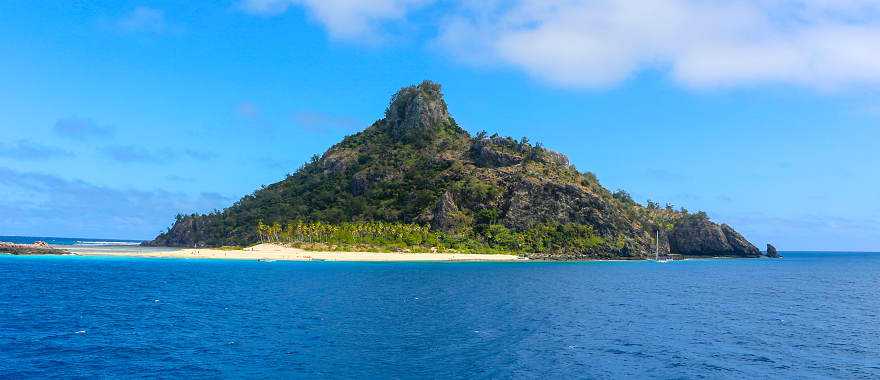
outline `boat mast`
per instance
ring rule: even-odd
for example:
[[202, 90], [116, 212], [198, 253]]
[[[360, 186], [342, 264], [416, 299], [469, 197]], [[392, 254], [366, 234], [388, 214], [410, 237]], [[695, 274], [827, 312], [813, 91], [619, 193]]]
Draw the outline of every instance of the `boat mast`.
[[656, 236], [655, 253], [655, 260], [659, 260], [659, 228], [656, 232]]

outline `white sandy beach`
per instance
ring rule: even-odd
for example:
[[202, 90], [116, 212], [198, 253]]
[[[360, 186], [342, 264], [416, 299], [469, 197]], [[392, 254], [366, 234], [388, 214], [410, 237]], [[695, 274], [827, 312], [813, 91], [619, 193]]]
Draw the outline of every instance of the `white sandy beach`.
[[77, 249], [71, 250], [76, 254], [82, 256], [109, 256], [132, 257], [171, 258], [222, 259], [255, 260], [310, 261], [359, 261], [372, 262], [395, 261], [519, 261], [527, 259], [515, 255], [489, 254], [433, 253], [365, 252], [331, 252], [311, 251], [271, 244], [262, 244], [240, 250], [200, 249], [139, 250], [89, 249]]

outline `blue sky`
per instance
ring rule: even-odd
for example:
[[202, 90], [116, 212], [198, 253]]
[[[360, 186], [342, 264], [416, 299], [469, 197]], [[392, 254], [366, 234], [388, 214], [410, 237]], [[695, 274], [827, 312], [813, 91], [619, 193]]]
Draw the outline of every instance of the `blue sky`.
[[428, 78], [442, 83], [452, 115], [465, 129], [529, 138], [568, 155], [580, 170], [594, 172], [608, 189], [625, 188], [641, 201], [651, 199], [709, 213], [717, 221], [732, 224], [758, 246], [771, 241], [784, 250], [880, 250], [880, 161], [875, 154], [880, 140], [880, 50], [880, 8], [875, 1], [744, 0], [723, 2], [684, 0], [631, 2], [619, 0], [486, 2], [411, 0], [328, 1], [258, 0], [218, 2], [126, 1], [60, 2], [50, 5], [16, 0], [0, 2], [0, 137], [0, 235], [35, 235], [146, 239], [167, 228], [175, 214], [221, 209], [260, 186], [276, 181], [340, 139], [380, 118], [391, 95], [399, 88]]

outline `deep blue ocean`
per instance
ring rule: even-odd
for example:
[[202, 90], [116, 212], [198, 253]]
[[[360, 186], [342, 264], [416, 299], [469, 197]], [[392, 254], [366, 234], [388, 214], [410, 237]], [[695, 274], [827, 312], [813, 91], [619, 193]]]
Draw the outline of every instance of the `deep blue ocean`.
[[139, 377], [186, 378], [596, 378], [880, 378], [880, 253], [786, 253], [783, 260], [757, 259], [680, 261], [666, 264], [645, 262], [525, 263], [413, 263], [251, 262], [212, 260], [35, 256], [25, 257], [0, 256], [0, 378]]

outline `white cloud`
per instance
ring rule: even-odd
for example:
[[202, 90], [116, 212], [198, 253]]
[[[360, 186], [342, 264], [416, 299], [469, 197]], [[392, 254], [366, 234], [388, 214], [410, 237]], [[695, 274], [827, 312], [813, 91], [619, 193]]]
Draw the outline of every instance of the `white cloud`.
[[668, 73], [678, 82], [690, 87], [707, 87], [765, 83], [780, 83], [822, 88], [832, 88], [845, 85], [880, 84], [880, 1], [854, 0], [742, 0], [724, 1], [702, 0], [623, 0], [567, 1], [523, 0], [514, 4], [476, 12], [470, 8], [449, 17], [442, 27], [437, 41], [459, 59], [471, 62], [491, 62], [510, 65], [541, 79], [558, 85], [578, 87], [599, 87], [617, 84], [645, 70], [659, 70]]
[[129, 13], [116, 21], [116, 25], [121, 31], [130, 32], [163, 33], [169, 30], [169, 26], [166, 21], [164, 11], [144, 6], [138, 6]]
[[568, 87], [604, 87], [616, 85], [645, 71], [660, 71], [684, 86], [701, 88], [767, 84], [785, 84], [821, 89], [880, 84], [880, 0], [542, 0], [486, 1], [464, 0], [442, 2], [427, 0], [242, 0], [240, 8], [252, 14], [276, 15], [293, 6], [303, 7], [335, 38], [363, 41], [382, 35], [388, 24], [403, 21], [417, 10], [433, 4], [432, 15], [439, 15], [439, 23], [421, 19], [423, 28], [437, 28], [435, 43], [455, 59], [471, 64], [512, 66], [548, 83]]
[[243, 0], [240, 4], [240, 8], [246, 12], [252, 14], [268, 16], [278, 15], [287, 11], [290, 6], [295, 5], [303, 6], [309, 11], [310, 15], [323, 25], [332, 37], [342, 39], [372, 39], [380, 37], [380, 33], [383, 23], [404, 19], [408, 12], [431, 1], [429, 0]]

